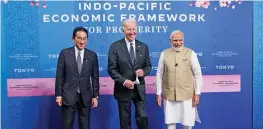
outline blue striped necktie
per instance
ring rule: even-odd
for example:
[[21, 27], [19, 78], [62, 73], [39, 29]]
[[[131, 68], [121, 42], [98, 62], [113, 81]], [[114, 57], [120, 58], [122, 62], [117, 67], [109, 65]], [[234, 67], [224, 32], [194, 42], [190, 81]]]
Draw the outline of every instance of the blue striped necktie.
[[130, 55], [130, 61], [133, 66], [135, 63], [135, 57], [134, 50], [133, 43], [130, 43], [130, 53], [129, 51]]

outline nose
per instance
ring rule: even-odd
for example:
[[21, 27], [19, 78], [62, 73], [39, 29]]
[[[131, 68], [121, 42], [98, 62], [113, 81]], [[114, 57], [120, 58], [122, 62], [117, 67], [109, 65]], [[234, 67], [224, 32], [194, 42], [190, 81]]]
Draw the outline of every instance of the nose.
[[85, 43], [85, 40], [81, 40], [80, 43]]

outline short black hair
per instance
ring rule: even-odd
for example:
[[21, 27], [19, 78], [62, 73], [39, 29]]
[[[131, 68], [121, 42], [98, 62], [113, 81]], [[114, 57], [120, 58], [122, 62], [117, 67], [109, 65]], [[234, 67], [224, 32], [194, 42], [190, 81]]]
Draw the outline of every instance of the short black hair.
[[88, 33], [87, 29], [81, 26], [77, 27], [73, 30], [73, 32], [72, 38], [74, 39], [76, 35], [76, 34], [78, 31], [82, 31], [86, 33], [87, 35], [87, 39], [88, 37]]

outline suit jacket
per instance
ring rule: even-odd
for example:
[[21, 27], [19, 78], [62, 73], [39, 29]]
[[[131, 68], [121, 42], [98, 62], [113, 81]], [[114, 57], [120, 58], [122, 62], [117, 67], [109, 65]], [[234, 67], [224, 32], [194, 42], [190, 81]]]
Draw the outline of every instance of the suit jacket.
[[119, 100], [120, 101], [130, 101], [132, 98], [132, 90], [131, 90], [123, 86], [125, 80], [127, 79], [133, 81], [137, 80], [136, 79], [136, 70], [141, 69], [143, 69], [144, 73], [143, 77], [139, 77], [140, 84], [135, 86], [137, 89], [142, 100], [145, 100], [145, 82], [144, 77], [145, 76], [150, 73], [152, 67], [151, 64], [149, 54], [148, 46], [145, 44], [137, 40], [135, 40], [135, 50], [136, 58], [135, 65], [130, 64], [130, 58], [127, 46], [124, 38], [111, 44], [109, 52], [108, 61], [108, 72], [111, 77], [115, 82], [114, 87], [114, 93], [115, 99]]
[[79, 85], [80, 91], [80, 93], [83, 100], [84, 106], [90, 106], [92, 98], [98, 97], [99, 93], [99, 78], [98, 61], [96, 53], [92, 51], [85, 48], [81, 73], [79, 75], [76, 59], [74, 46], [70, 48], [67, 48], [61, 51], [58, 60], [56, 76], [55, 93], [56, 96], [62, 96], [64, 105], [73, 105], [75, 104], [74, 99], [77, 94], [77, 88]]

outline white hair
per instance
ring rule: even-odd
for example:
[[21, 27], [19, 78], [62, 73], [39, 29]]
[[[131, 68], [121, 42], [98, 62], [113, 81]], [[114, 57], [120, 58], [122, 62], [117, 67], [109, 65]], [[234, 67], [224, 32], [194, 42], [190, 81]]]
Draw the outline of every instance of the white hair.
[[172, 36], [177, 33], [180, 33], [184, 36], [183, 32], [179, 30], [174, 30], [170, 35], [170, 39], [172, 39]]
[[136, 23], [136, 20], [134, 19], [127, 19], [123, 21], [122, 27], [124, 28], [125, 24], [133, 22]]

